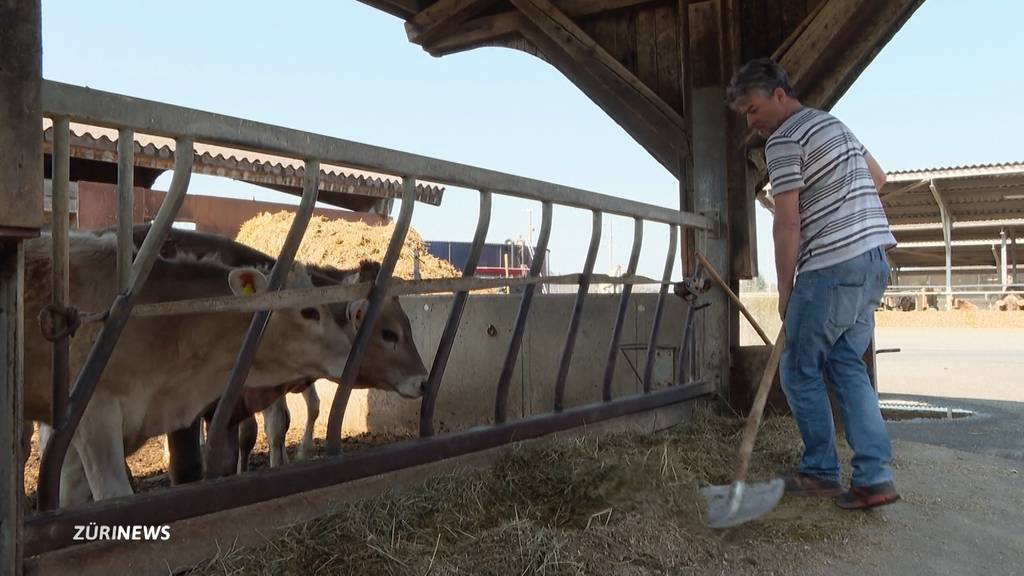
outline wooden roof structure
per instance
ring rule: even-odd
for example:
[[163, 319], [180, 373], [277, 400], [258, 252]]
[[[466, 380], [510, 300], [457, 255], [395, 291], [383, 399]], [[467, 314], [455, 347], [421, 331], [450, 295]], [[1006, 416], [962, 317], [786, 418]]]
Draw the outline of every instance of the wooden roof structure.
[[771, 55], [785, 67], [804, 104], [829, 110], [885, 44], [924, 0], [359, 0], [404, 20], [408, 39], [436, 57], [481, 47], [496, 46], [522, 50], [552, 64], [599, 106], [680, 181], [680, 209], [717, 214], [728, 235], [721, 251], [732, 278], [752, 277], [756, 272], [754, 241], [754, 193], [764, 182], [762, 141], [748, 134], [742, 120], [725, 108], [724, 89], [734, 70], [749, 59]]
[[[692, 144], [687, 136], [685, 96], [687, 82], [696, 85], [709, 74], [727, 81], [733, 70], [745, 60], [772, 55], [788, 70], [805, 104], [829, 109], [923, 0], [499, 0], [360, 0], [367, 4], [404, 19], [408, 39], [436, 57], [485, 46], [500, 46], [527, 51], [553, 64], [600, 106], [670, 171], [679, 174], [679, 160]], [[721, 29], [721, 43], [701, 43], [700, 29], [710, 26]], [[726, 55], [724, 70], [711, 70], [719, 55]], [[713, 63], [703, 67], [692, 60]]]

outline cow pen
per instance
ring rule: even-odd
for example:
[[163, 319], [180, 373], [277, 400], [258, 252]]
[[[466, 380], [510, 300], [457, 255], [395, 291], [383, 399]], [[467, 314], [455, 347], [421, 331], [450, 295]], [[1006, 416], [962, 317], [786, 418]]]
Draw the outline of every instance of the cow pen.
[[[55, 354], [53, 393], [67, 404], [54, 403], [54, 434], [42, 457], [38, 489], [41, 512], [25, 521], [24, 551], [26, 558], [72, 545], [74, 525], [163, 524], [489, 448], [599, 421], [691, 400], [714, 391], [689, 375], [684, 335], [692, 336], [691, 324], [699, 306], [692, 306], [685, 329], [679, 331], [680, 367], [674, 387], [654, 392], [651, 384], [657, 338], [647, 342], [643, 394], [621, 398], [612, 396], [612, 377], [633, 284], [654, 283], [661, 285], [651, 335], [657, 335], [675, 261], [679, 227], [714, 233], [715, 221], [702, 216], [419, 156], [45, 80], [42, 89], [43, 114], [54, 120], [54, 277], [64, 283], [64, 292], [56, 291], [52, 309], [65, 312], [73, 303], [67, 302], [67, 223], [66, 213], [69, 120], [119, 129], [121, 150], [129, 150], [134, 131], [175, 138], [175, 169], [170, 189], [146, 239], [132, 262], [130, 230], [119, 229], [119, 281], [123, 291], [108, 311], [95, 317], [106, 322], [68, 399], [67, 354]], [[210, 450], [221, 448], [230, 407], [236, 402], [264, 328], [273, 309], [368, 296], [370, 304], [355, 339], [330, 412], [327, 459], [58, 511], [60, 466], [85, 407], [129, 317], [203, 313], [231, 310], [253, 311], [253, 318], [210, 428]], [[228, 297], [133, 306], [187, 189], [195, 141], [305, 158], [305, 184], [301, 204], [265, 293], [244, 298]], [[340, 453], [342, 418], [374, 321], [384, 297], [454, 291], [454, 301], [430, 373], [428, 389], [422, 402], [419, 439], [343, 457]], [[403, 175], [401, 212], [379, 275], [372, 284], [293, 290], [281, 289], [316, 200], [321, 161]], [[501, 285], [524, 286], [494, 401], [494, 424], [454, 433], [434, 434], [434, 407], [469, 292]], [[543, 212], [538, 254], [544, 254], [552, 224], [552, 207], [558, 205], [592, 211], [593, 227], [584, 270], [579, 274], [541, 278], [542, 257], [535, 259], [528, 278], [488, 280], [471, 278], [491, 218], [491, 196], [500, 194], [541, 201]], [[479, 189], [480, 211], [471, 254], [462, 279], [399, 282], [390, 278], [416, 204], [416, 182], [422, 180]], [[510, 421], [507, 400], [536, 285], [540, 283], [579, 284], [559, 364], [556, 399], [550, 414]], [[623, 284], [605, 368], [603, 403], [564, 408], [570, 361], [591, 282]], [[633, 218], [636, 232], [626, 276], [619, 278], [593, 274], [604, 213]], [[645, 221], [665, 225], [671, 232], [662, 279], [635, 276]], [[131, 153], [119, 154], [119, 177], [130, 183], [133, 169]], [[55, 350], [67, 350], [68, 332], [61, 327], [53, 342]], [[130, 213], [130, 195], [121, 194], [118, 213]]]

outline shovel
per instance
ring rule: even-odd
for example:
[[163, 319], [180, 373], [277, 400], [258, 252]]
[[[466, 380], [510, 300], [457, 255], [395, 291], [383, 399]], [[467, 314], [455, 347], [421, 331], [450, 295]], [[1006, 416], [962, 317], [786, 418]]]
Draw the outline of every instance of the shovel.
[[[769, 392], [779, 365], [785, 341], [785, 328], [781, 327], [759, 384], [756, 395], [745, 425], [740, 446], [734, 481], [731, 485], [709, 486], [701, 489], [707, 503], [707, 525], [712, 528], [730, 528], [757, 518], [774, 508], [783, 495], [785, 482], [779, 478], [763, 483], [749, 484], [745, 482], [757, 433]], [[744, 314], [761, 337], [767, 342], [767, 337], [732, 291], [700, 253], [696, 255], [710, 275], [729, 296]]]

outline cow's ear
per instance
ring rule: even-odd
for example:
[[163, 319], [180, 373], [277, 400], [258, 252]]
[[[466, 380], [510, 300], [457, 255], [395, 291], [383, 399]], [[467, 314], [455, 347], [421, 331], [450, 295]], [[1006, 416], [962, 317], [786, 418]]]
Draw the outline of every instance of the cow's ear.
[[376, 280], [381, 268], [380, 262], [368, 260], [363, 260], [360, 262], [359, 273], [359, 282], [372, 282]]
[[228, 277], [229, 286], [235, 295], [251, 295], [260, 293], [265, 291], [267, 286], [268, 281], [265, 275], [255, 268], [245, 267], [247, 268], [240, 268], [232, 269]]
[[349, 321], [351, 322], [354, 328], [358, 329], [360, 325], [368, 307], [368, 299], [358, 299], [349, 303], [347, 308]]

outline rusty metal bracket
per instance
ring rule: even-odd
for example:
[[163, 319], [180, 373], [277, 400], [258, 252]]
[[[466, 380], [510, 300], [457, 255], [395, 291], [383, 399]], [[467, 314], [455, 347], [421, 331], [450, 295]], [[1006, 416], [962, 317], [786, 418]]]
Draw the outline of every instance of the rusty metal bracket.
[[[55, 342], [67, 337], [74, 337], [78, 329], [86, 324], [99, 321], [105, 321], [110, 310], [96, 313], [84, 313], [73, 306], [63, 306], [52, 304], [48, 304], [41, 309], [37, 319], [44, 338], [51, 342]], [[63, 328], [59, 330], [56, 327], [58, 318], [63, 319]]]

